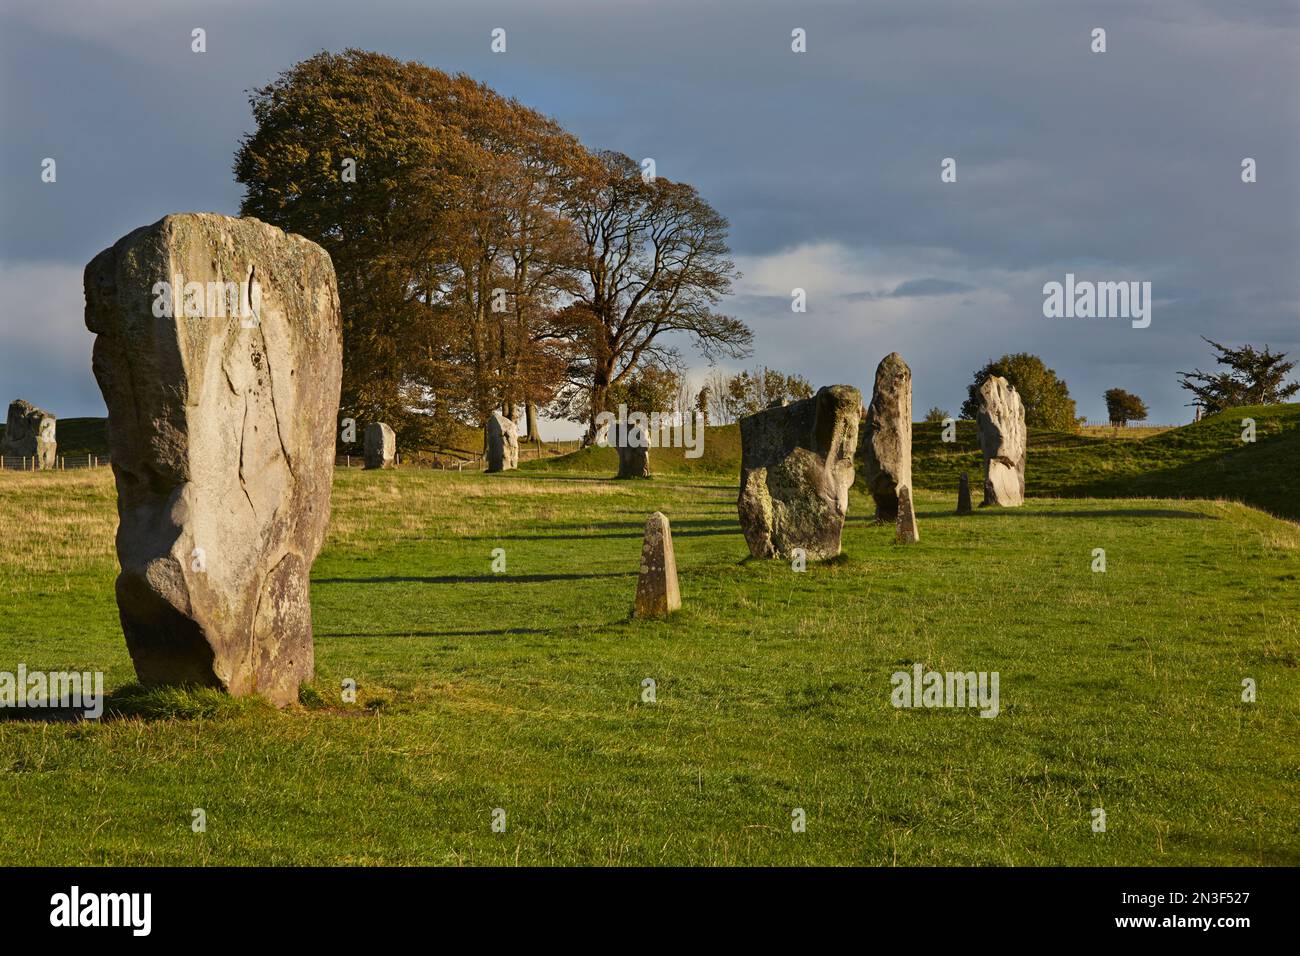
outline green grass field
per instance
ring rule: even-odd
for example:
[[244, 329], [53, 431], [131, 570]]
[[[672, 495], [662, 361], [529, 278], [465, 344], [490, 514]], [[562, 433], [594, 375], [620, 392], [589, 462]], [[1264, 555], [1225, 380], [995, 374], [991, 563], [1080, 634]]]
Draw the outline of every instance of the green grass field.
[[[921, 543], [894, 546], [891, 529], [869, 523], [870, 503], [855, 492], [841, 560], [795, 572], [785, 563], [749, 561], [735, 514], [735, 476], [675, 468], [666, 452], [656, 481], [615, 482], [596, 449], [570, 459], [568, 473], [552, 460], [504, 475], [337, 471], [331, 534], [312, 576], [318, 678], [287, 711], [207, 692], [139, 692], [120, 632], [112, 593], [114, 496], [108, 471], [0, 475], [1, 668], [104, 670], [114, 715], [100, 722], [0, 721], [0, 860], [2, 864], [1300, 864], [1300, 760], [1300, 527], [1239, 504], [1202, 501], [1034, 500], [1022, 509], [953, 515], [954, 494], [923, 490], [917, 494]], [[917, 662], [932, 670], [999, 671], [1001, 713], [991, 720], [970, 711], [893, 708], [890, 675]], [[657, 508], [671, 516], [685, 608], [666, 622], [629, 621], [645, 515]], [[1243, 678], [1257, 682], [1258, 702], [1241, 702]], [[1091, 572], [1093, 548], [1106, 549], [1107, 572]], [[506, 573], [491, 573], [492, 549], [505, 549]], [[1093, 833], [1091, 810], [1106, 810], [1107, 832]], [[340, 685], [355, 679], [358, 702], [342, 703]], [[207, 832], [191, 832], [193, 809], [206, 811]], [[806, 811], [807, 832], [791, 832], [793, 809]], [[656, 681], [657, 702], [642, 702], [643, 679]], [[506, 831], [492, 831], [494, 807], [506, 811]]]

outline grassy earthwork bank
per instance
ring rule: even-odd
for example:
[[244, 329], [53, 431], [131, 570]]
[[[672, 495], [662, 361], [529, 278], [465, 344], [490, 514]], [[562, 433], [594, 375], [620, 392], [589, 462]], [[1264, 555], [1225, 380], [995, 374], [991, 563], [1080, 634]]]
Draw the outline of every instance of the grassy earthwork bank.
[[[1191, 425], [1126, 440], [1097, 435], [1030, 430], [1027, 494], [1034, 496], [1086, 497], [1219, 498], [1241, 501], [1293, 520], [1300, 520], [1300, 404], [1232, 408]], [[975, 422], [957, 422], [955, 442], [943, 442], [941, 424], [914, 424], [914, 480], [919, 488], [955, 490], [962, 470], [968, 472], [977, 491], [982, 482], [982, 461]], [[1243, 440], [1246, 419], [1254, 422], [1254, 441]]]
[[[1032, 497], [1109, 498], [1220, 499], [1239, 501], [1300, 522], [1300, 404], [1235, 408], [1180, 428], [1100, 430], [1089, 427], [1076, 434], [1030, 428], [1027, 494]], [[975, 421], [956, 421], [953, 441], [943, 441], [943, 425], [917, 422], [913, 427], [913, 472], [916, 488], [955, 495], [961, 472], [968, 472], [977, 503], [982, 495], [982, 460]], [[741, 451], [738, 425], [709, 428], [700, 457], [687, 458], [682, 448], [655, 449], [654, 466], [663, 475], [710, 474], [728, 478], [739, 474]], [[580, 469], [603, 475], [617, 471], [614, 450], [590, 447], [574, 455], [526, 465], [558, 473]], [[1254, 442], [1242, 441], [1244, 419], [1255, 421]], [[864, 488], [862, 461], [859, 453], [859, 487]]]
[[[922, 542], [898, 547], [855, 490], [841, 559], [797, 573], [786, 563], [748, 560], [735, 515], [735, 475], [668, 468], [654, 481], [614, 482], [595, 449], [562, 470], [551, 460], [500, 476], [415, 469], [337, 472], [331, 533], [312, 577], [318, 677], [287, 711], [207, 692], [139, 692], [120, 632], [113, 598], [115, 501], [109, 472], [0, 473], [0, 670], [104, 670], [112, 713], [100, 722], [0, 721], [0, 864], [1300, 864], [1295, 808], [1300, 801], [1300, 527], [1240, 504], [1198, 500], [1031, 500], [1025, 508], [957, 517], [946, 470], [917, 494]], [[1000, 713], [892, 707], [890, 675], [917, 662], [929, 669], [1000, 672]], [[665, 622], [629, 621], [645, 515], [658, 508], [671, 517], [685, 608]], [[1107, 811], [1107, 832], [1092, 832], [1093, 808]], [[1106, 573], [1092, 572], [1093, 548], [1106, 549]], [[806, 811], [807, 832], [791, 832], [793, 809]], [[1053, 473], [1031, 457], [1030, 485]], [[191, 831], [193, 809], [206, 811], [206, 833]], [[1240, 699], [1246, 677], [1259, 687], [1256, 703]], [[344, 680], [357, 681], [357, 702], [340, 699]], [[505, 810], [505, 832], [493, 832], [493, 809]], [[505, 573], [491, 569], [496, 548], [505, 549]], [[643, 700], [645, 679], [655, 681], [655, 702]]]

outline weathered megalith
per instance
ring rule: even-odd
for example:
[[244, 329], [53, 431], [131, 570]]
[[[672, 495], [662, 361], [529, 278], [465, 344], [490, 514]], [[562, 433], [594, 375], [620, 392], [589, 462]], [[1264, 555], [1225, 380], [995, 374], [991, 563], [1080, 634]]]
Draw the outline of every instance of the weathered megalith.
[[916, 519], [909, 485], [903, 485], [898, 488], [896, 523], [896, 535], [895, 539], [897, 543], [914, 543], [919, 541], [919, 531]]
[[386, 423], [372, 422], [367, 425], [363, 438], [364, 469], [386, 469], [395, 467], [396, 451], [396, 438], [394, 430]]
[[647, 430], [636, 422], [619, 422], [610, 431], [614, 437], [618, 458], [618, 468], [617, 479], [650, 478], [650, 439]]
[[55, 416], [22, 399], [18, 399], [9, 404], [3, 445], [0, 456], [33, 459], [33, 469], [50, 469], [56, 466], [57, 453]]
[[655, 512], [648, 519], [646, 523], [635, 604], [634, 616], [638, 618], [651, 618], [665, 616], [681, 608], [681, 602], [669, 519], [663, 513]]
[[972, 513], [972, 504], [970, 491], [968, 473], [962, 472], [960, 477], [958, 493], [957, 508], [957, 514], [964, 515]]
[[982, 506], [1020, 506], [1024, 499], [1027, 434], [1023, 404], [1016, 390], [1004, 377], [991, 376], [980, 389], [980, 404], [977, 416], [980, 442], [985, 464], [985, 492]]
[[132, 232], [94, 258], [85, 269], [86, 325], [96, 336], [92, 364], [109, 412], [108, 435], [118, 495], [117, 555], [122, 569], [115, 584], [121, 623], [139, 680], [144, 684], [192, 684], [223, 688], [234, 695], [261, 694], [280, 706], [296, 700], [299, 683], [312, 677], [314, 660], [308, 574], [325, 537], [329, 516], [342, 352], [339, 303], [331, 257], [316, 244], [259, 221], [204, 213], [171, 215]]
[[857, 388], [841, 385], [822, 388], [812, 397], [758, 412], [741, 419], [742, 463], [738, 509], [742, 529], [752, 556], [790, 558], [795, 548], [803, 549], [807, 557], [830, 558], [840, 553], [841, 535], [848, 505], [848, 493], [854, 478], [853, 457], [857, 444], [861, 397]]
[[876, 503], [876, 520], [880, 522], [894, 522], [898, 513], [898, 488], [911, 485], [912, 403], [912, 378], [910, 369], [898, 353], [894, 351], [883, 359], [876, 370], [872, 399], [866, 413], [863, 440], [867, 487]]
[[498, 472], [517, 468], [519, 451], [517, 423], [498, 412], [494, 411], [486, 424], [486, 459], [488, 472]]

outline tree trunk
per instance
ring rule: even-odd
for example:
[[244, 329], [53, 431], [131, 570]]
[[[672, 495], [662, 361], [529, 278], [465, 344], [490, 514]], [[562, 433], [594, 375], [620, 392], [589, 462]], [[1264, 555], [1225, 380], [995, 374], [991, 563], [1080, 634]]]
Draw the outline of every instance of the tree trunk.
[[598, 435], [596, 421], [598, 415], [607, 409], [609, 387], [610, 370], [604, 369], [598, 369], [595, 375], [590, 397], [589, 425], [582, 443], [584, 447], [594, 443]]
[[526, 433], [525, 440], [530, 441], [537, 442], [541, 441], [538, 419], [538, 413], [536, 404], [532, 401], [526, 402]]

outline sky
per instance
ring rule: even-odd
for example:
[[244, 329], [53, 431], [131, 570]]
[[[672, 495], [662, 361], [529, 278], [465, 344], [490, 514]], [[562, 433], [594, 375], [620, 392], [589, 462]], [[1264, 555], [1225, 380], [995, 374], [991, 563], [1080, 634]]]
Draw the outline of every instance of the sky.
[[[241, 191], [231, 172], [234, 150], [252, 123], [246, 93], [318, 51], [364, 48], [471, 76], [559, 121], [589, 146], [654, 159], [658, 175], [690, 183], [731, 222], [730, 245], [742, 277], [721, 309], [746, 321], [755, 333], [754, 355], [724, 367], [768, 365], [821, 384], [852, 383], [869, 394], [879, 359], [898, 350], [913, 370], [915, 416], [934, 406], [956, 414], [976, 368], [1006, 352], [1035, 352], [1066, 381], [1083, 417], [1105, 420], [1104, 390], [1122, 387], [1146, 399], [1154, 425], [1189, 421], [1177, 371], [1212, 367], [1212, 353], [1200, 337], [1300, 353], [1300, 4], [1273, 0], [1101, 2], [918, 0], [780, 3], [763, 0], [518, 0], [514, 2], [266, 0], [2, 0], [0, 15], [0, 403], [22, 396], [61, 417], [103, 414], [83, 319], [82, 269], [93, 256], [136, 227], [183, 210], [237, 214]], [[1076, 280], [1151, 282], [1151, 324], [1137, 329], [1128, 318], [1045, 317], [1044, 284]], [[193, 29], [206, 31], [206, 53], [191, 51]], [[56, 160], [56, 182], [41, 182], [45, 158]], [[941, 163], [955, 159], [956, 182], [941, 181]], [[791, 311], [795, 288], [806, 290], [806, 312]], [[505, 29], [505, 53], [490, 50], [496, 28]], [[1256, 182], [1241, 181], [1245, 158], [1255, 161]], [[795, 29], [805, 31], [806, 52], [792, 51]], [[1094, 52], [1096, 29], [1104, 29], [1106, 52]], [[698, 380], [708, 368], [687, 351]]]

